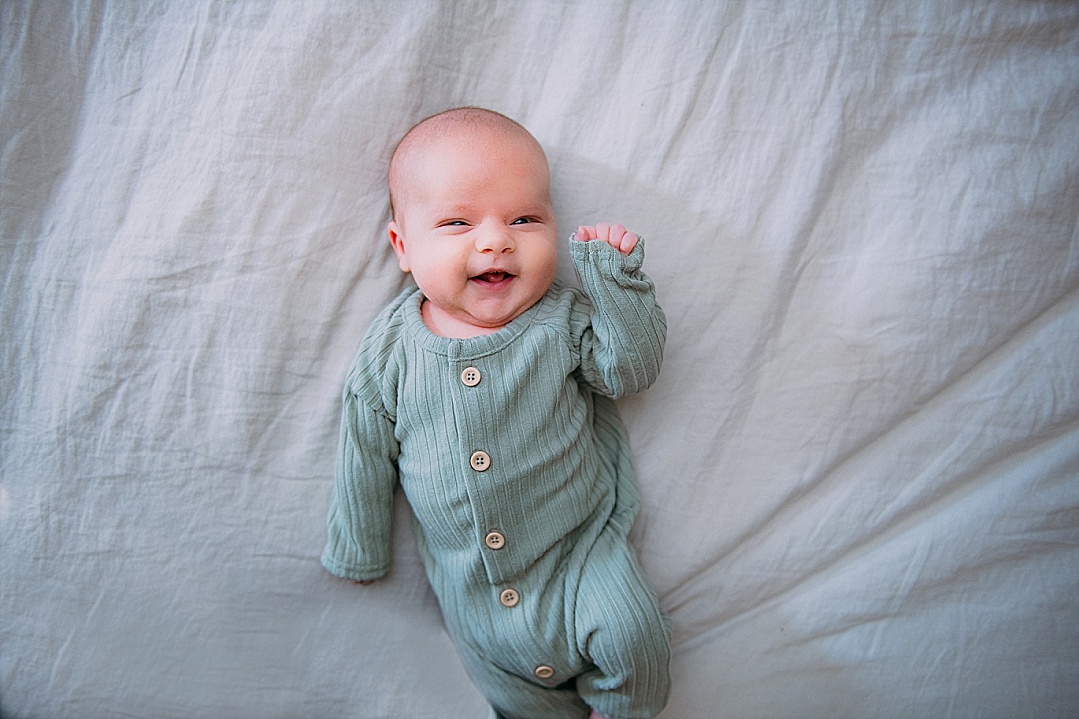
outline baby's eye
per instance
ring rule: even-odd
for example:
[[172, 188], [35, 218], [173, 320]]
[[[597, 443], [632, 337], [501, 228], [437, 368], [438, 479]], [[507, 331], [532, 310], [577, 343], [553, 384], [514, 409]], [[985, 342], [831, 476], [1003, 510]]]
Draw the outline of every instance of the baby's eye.
[[438, 227], [453, 226], [464, 226], [468, 223], [462, 220], [450, 220], [439, 223]]
[[522, 217], [515, 220], [510, 224], [514, 225], [532, 223], [538, 221], [533, 217]]

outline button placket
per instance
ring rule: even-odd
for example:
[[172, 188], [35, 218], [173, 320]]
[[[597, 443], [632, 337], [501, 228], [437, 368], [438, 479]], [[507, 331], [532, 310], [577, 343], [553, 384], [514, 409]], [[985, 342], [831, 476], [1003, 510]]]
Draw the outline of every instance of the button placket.
[[[470, 364], [461, 369], [462, 362], [458, 364], [459, 374], [458, 378], [463, 388], [456, 393], [460, 401], [465, 425], [480, 431], [471, 438], [482, 446], [488, 433], [483, 430], [491, 425], [486, 421], [488, 393], [475, 388], [488, 379], [479, 368]], [[492, 456], [482, 449], [476, 449], [469, 457], [470, 469], [479, 474], [485, 473], [492, 468]], [[484, 548], [496, 554], [506, 546], [506, 536], [496, 530], [488, 530], [483, 537]], [[505, 587], [497, 595], [501, 605], [508, 608], [516, 607], [521, 600], [521, 595], [516, 589]], [[481, 501], [477, 507], [477, 520], [483, 527], [485, 516], [489, 513], [484, 509], [487, 503]], [[484, 562], [497, 561], [494, 554], [488, 554]]]

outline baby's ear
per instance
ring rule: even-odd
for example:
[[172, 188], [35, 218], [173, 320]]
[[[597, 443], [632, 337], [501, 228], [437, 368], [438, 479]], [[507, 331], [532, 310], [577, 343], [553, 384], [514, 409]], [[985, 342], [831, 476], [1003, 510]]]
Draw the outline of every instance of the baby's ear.
[[405, 272], [410, 272], [410, 267], [408, 260], [403, 237], [395, 221], [391, 220], [388, 224], [387, 229], [387, 233], [392, 246], [397, 256], [400, 268]]

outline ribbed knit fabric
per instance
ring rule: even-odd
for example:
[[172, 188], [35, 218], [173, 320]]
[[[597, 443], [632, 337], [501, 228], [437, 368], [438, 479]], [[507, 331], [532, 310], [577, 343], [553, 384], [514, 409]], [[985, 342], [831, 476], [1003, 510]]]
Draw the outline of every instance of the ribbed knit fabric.
[[393, 491], [399, 480], [415, 515], [420, 552], [450, 631], [472, 676], [501, 715], [515, 719], [587, 716], [586, 703], [611, 719], [651, 718], [664, 706], [668, 690], [669, 629], [625, 539], [639, 505], [625, 431], [610, 399], [648, 387], [659, 373], [666, 325], [650, 280], [641, 272], [643, 240], [628, 257], [603, 242], [570, 242], [571, 253], [585, 293], [556, 285], [536, 304], [496, 334], [461, 340], [436, 336], [422, 323], [419, 290], [406, 291], [379, 315], [361, 345], [344, 390], [340, 442], [324, 566], [336, 575], [361, 580], [383, 577], [389, 567]]

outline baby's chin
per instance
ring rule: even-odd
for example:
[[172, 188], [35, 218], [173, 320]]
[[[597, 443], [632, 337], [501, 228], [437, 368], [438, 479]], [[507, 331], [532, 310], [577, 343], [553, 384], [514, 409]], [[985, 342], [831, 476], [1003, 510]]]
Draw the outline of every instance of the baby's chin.
[[547, 289], [541, 292], [534, 288], [526, 288], [516, 279], [502, 280], [501, 287], [488, 285], [477, 287], [478, 291], [473, 293], [463, 305], [462, 309], [480, 325], [505, 325], [515, 319], [541, 300]]

